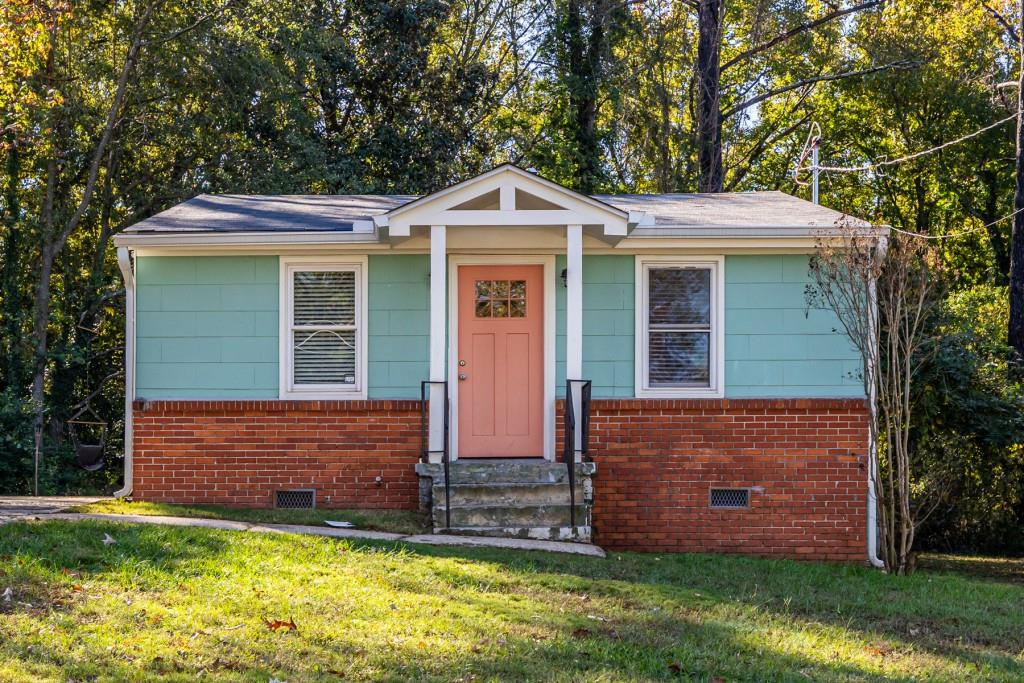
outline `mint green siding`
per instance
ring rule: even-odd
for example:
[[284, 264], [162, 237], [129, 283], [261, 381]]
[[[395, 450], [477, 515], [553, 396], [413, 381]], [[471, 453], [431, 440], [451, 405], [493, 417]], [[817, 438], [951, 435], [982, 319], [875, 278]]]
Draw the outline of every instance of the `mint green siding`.
[[[596, 397], [629, 397], [633, 395], [634, 376], [635, 276], [635, 261], [632, 255], [597, 255], [583, 257], [583, 377], [593, 382], [592, 395]], [[561, 272], [566, 266], [566, 257], [558, 256], [556, 260], [556, 390], [558, 396], [564, 396], [566, 337], [566, 290], [561, 281]]]
[[429, 255], [371, 255], [368, 260], [368, 398], [420, 398], [420, 381], [429, 378]]
[[150, 256], [137, 258], [136, 396], [147, 398], [275, 398], [278, 394], [278, 258], [274, 256], [238, 256], [160, 257]]
[[839, 332], [840, 322], [830, 310], [807, 309], [805, 291], [809, 281], [807, 255], [738, 255], [725, 257], [725, 364], [726, 396], [731, 397], [827, 397], [862, 396], [859, 356], [845, 335]]
[[[138, 257], [136, 396], [150, 398], [273, 398], [278, 396], [279, 264], [277, 256]], [[807, 255], [744, 255], [725, 258], [725, 381], [727, 397], [861, 396], [858, 356], [830, 311], [806, 309], [805, 290], [808, 280]], [[368, 260], [368, 395], [372, 398], [418, 398], [420, 382], [429, 375], [429, 255], [369, 255]], [[584, 256], [583, 326], [583, 375], [592, 380], [594, 397], [626, 397], [634, 395], [635, 256], [629, 255]], [[567, 263], [564, 256], [557, 256], [555, 272], [556, 314], [556, 393], [564, 395], [566, 292], [560, 276]]]

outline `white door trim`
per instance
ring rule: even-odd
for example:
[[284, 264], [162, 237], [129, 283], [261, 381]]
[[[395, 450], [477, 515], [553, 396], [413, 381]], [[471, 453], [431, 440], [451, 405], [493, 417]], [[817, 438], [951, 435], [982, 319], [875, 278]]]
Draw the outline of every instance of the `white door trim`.
[[555, 296], [555, 255], [464, 255], [450, 254], [448, 280], [449, 286], [448, 307], [449, 329], [448, 380], [451, 399], [450, 432], [450, 456], [452, 460], [458, 460], [458, 416], [459, 412], [458, 389], [458, 267], [465, 265], [543, 265], [544, 322], [543, 326], [544, 370], [544, 420], [543, 431], [545, 460], [554, 460], [555, 412], [556, 315]]

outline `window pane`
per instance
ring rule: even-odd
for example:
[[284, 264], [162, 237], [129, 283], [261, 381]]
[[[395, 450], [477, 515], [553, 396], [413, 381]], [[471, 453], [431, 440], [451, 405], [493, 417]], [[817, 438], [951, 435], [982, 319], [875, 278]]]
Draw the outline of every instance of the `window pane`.
[[649, 386], [654, 387], [691, 386], [708, 386], [710, 381], [709, 348], [710, 336], [709, 332], [668, 332], [650, 331], [649, 336]]
[[295, 325], [316, 325], [320, 326], [339, 325], [351, 325], [355, 323], [355, 273], [351, 271], [301, 271], [293, 273], [293, 321]]
[[704, 268], [683, 269], [679, 268], [652, 268], [649, 272], [649, 323], [652, 328], [659, 326], [698, 325], [710, 325], [711, 315], [711, 270]]
[[293, 334], [293, 384], [355, 384], [355, 359], [356, 355], [355, 331], [320, 330], [312, 331], [303, 331], [295, 330]]

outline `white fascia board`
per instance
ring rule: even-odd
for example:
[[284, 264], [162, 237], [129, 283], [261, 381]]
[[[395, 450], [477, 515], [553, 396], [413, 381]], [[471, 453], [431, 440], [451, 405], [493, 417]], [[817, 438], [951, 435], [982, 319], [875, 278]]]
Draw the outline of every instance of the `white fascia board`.
[[229, 245], [235, 246], [315, 244], [378, 244], [380, 240], [377, 232], [356, 232], [311, 231], [307, 232], [248, 232], [226, 233], [201, 232], [187, 233], [122, 233], [114, 237], [115, 246], [132, 248], [145, 247], [174, 246], [181, 247], [199, 247]]

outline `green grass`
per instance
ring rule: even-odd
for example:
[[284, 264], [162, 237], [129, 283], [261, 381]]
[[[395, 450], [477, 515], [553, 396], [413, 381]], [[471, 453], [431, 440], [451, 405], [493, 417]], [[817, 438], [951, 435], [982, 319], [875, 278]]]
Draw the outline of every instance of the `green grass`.
[[[487, 549], [436, 548], [101, 521], [48, 521], [0, 525], [0, 592], [10, 586], [13, 600], [0, 603], [0, 681], [88, 681], [167, 680], [256, 681], [421, 680], [461, 681], [778, 680], [793, 681], [978, 680], [1017, 681], [1024, 679], [1024, 586], [926, 570], [904, 579], [864, 568], [723, 556], [616, 554], [604, 559]], [[293, 619], [298, 630], [269, 630], [263, 619]], [[108, 532], [117, 544], [101, 543]]]
[[76, 512], [191, 517], [258, 523], [294, 524], [322, 526], [326, 520], [352, 522], [356, 528], [407, 534], [416, 534], [425, 532], [417, 513], [403, 510], [295, 510], [234, 508], [212, 505], [185, 505], [137, 501], [131, 502], [120, 499], [111, 499], [72, 508], [68, 511]]

